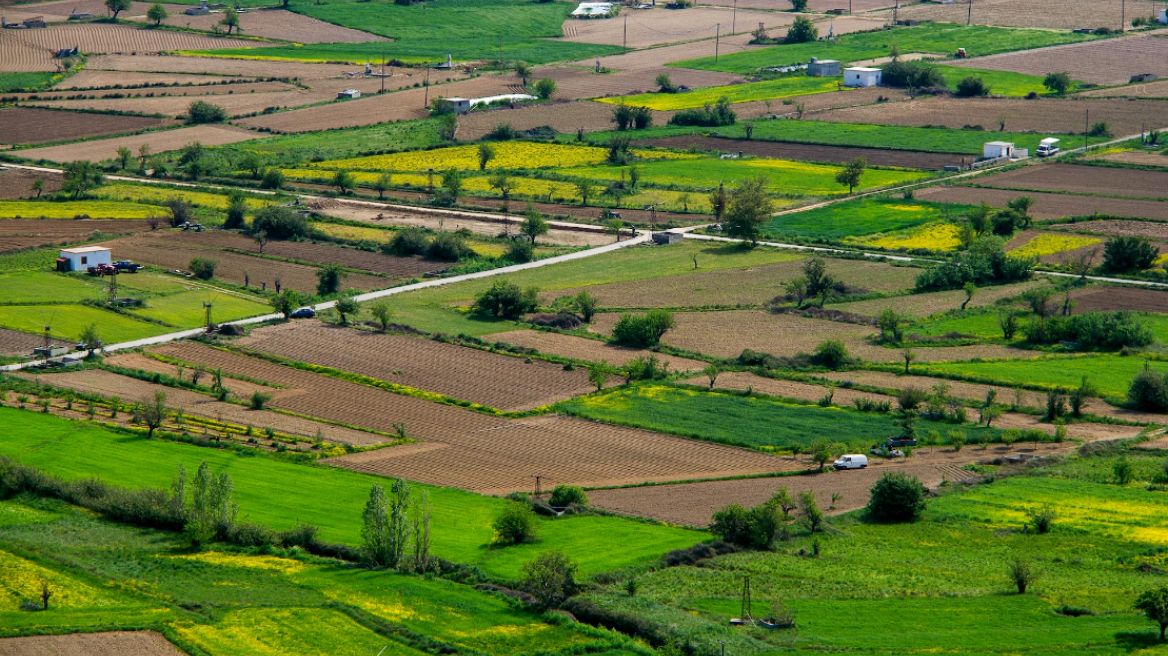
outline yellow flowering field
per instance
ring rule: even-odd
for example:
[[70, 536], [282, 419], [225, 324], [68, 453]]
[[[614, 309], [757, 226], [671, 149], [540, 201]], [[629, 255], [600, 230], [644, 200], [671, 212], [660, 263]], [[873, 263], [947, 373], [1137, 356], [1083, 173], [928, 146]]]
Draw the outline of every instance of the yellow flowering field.
[[300, 561], [291, 559], [260, 555], [245, 555], [212, 551], [194, 554], [175, 556], [180, 559], [206, 563], [211, 565], [263, 570], [282, 573], [296, 573], [309, 567]]
[[85, 215], [95, 219], [145, 219], [158, 213], [158, 208], [131, 202], [97, 201], [68, 201], [64, 202], [0, 200], [0, 218], [23, 218], [72, 219], [76, 216]]
[[292, 607], [288, 608], [249, 608], [225, 612], [213, 624], [175, 623], [170, 626], [179, 636], [208, 653], [238, 656], [284, 656], [290, 654], [315, 655], [353, 653], [353, 646], [370, 644], [389, 645], [383, 656], [409, 655], [420, 656], [420, 652], [395, 641], [388, 641], [338, 611], [319, 608]]
[[[313, 168], [381, 171], [385, 170], [406, 171], [446, 170], [453, 168], [468, 170], [479, 170], [478, 145], [464, 145], [425, 151], [419, 151], [327, 161], [313, 164]], [[488, 169], [502, 168], [507, 169], [541, 168], [550, 167], [565, 168], [597, 164], [605, 161], [608, 153], [606, 148], [587, 146], [522, 142], [501, 142], [492, 145], [497, 156], [488, 165]], [[648, 159], [693, 159], [700, 156], [693, 154], [646, 150], [634, 150], [638, 156]]]
[[941, 251], [949, 251], [954, 250], [961, 245], [960, 234], [960, 228], [956, 225], [945, 223], [931, 223], [902, 234], [883, 236], [861, 240], [854, 240], [857, 244], [889, 249], [927, 249]]
[[[142, 201], [153, 204], [161, 204], [170, 198], [180, 198], [194, 205], [213, 208], [226, 209], [228, 202], [227, 196], [213, 193], [165, 188], [144, 185], [122, 184], [115, 184], [101, 187], [97, 192], [100, 197], [111, 200]], [[248, 198], [246, 202], [249, 208], [258, 209], [266, 206], [275, 201]]]
[[107, 592], [84, 583], [70, 576], [40, 566], [33, 562], [4, 551], [0, 551], [0, 604], [5, 609], [16, 609], [22, 599], [39, 599], [43, 582], [47, 582], [54, 593], [50, 603], [57, 608], [74, 610], [85, 608], [106, 607], [120, 605], [113, 591]]
[[1091, 237], [1073, 235], [1042, 233], [1033, 238], [1020, 247], [1010, 251], [1010, 255], [1022, 258], [1039, 258], [1045, 256], [1089, 246], [1100, 243], [1102, 239]]

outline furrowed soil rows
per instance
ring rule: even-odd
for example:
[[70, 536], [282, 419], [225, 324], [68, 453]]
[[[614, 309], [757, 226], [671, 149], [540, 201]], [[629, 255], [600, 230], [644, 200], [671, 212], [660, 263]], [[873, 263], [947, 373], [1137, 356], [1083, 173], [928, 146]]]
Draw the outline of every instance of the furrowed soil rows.
[[[7, 356], [31, 356], [34, 349], [43, 346], [44, 339], [37, 335], [0, 328], [0, 355]], [[59, 346], [71, 346], [73, 345], [53, 338], [52, 343]]]
[[58, 174], [43, 172], [36, 172], [19, 169], [0, 170], [0, 199], [14, 200], [24, 198], [32, 198], [36, 197], [36, 192], [32, 191], [31, 186], [38, 177], [42, 179], [44, 184], [43, 194], [48, 194], [61, 190], [62, 177]]
[[[449, 264], [424, 259], [420, 257], [403, 257], [309, 242], [269, 241], [263, 248], [264, 255], [295, 260], [323, 265], [335, 263], [347, 268], [357, 269], [385, 275], [394, 278], [412, 278], [428, 272], [447, 268]], [[254, 254], [260, 254], [260, 248], [255, 240], [237, 233], [217, 231], [198, 233], [190, 232], [168, 233], [165, 238], [176, 243], [222, 249], [232, 249]]]
[[153, 631], [120, 631], [99, 633], [82, 633], [46, 636], [35, 636], [0, 639], [0, 654], [7, 656], [49, 656], [57, 654], [68, 654], [72, 656], [108, 656], [113, 653], [122, 656], [180, 656], [184, 654], [158, 633]]
[[[315, 267], [250, 256], [209, 248], [175, 243], [164, 236], [140, 235], [124, 238], [102, 244], [114, 249], [119, 257], [168, 269], [186, 270], [194, 257], [207, 257], [218, 260], [215, 277], [241, 285], [245, 282], [245, 272], [250, 272], [250, 284], [257, 287], [266, 282], [269, 288], [273, 288], [276, 280], [280, 280], [283, 287], [311, 293], [316, 288], [317, 280]], [[343, 288], [355, 288], [363, 291], [388, 287], [394, 283], [392, 279], [359, 274], [349, 274], [344, 281]]]
[[1090, 287], [1074, 292], [1072, 296], [1076, 302], [1075, 312], [1104, 311], [1135, 311], [1168, 313], [1168, 292], [1149, 289], [1143, 289], [1108, 287]]
[[60, 245], [87, 240], [100, 235], [113, 235], [150, 230], [149, 222], [130, 220], [104, 220], [8, 219], [0, 219], [0, 252], [21, 248], [54, 244]]
[[[1163, 200], [1168, 200], [1168, 172], [1101, 167], [1065, 164], [1030, 166], [978, 179], [979, 184], [988, 187], [1033, 190], [1045, 190]], [[1101, 203], [1105, 209], [1112, 199], [1101, 199]]]
[[274, 44], [264, 42], [173, 31], [164, 31], [113, 24], [70, 24], [66, 25], [52, 25], [44, 29], [22, 30], [18, 33], [5, 33], [5, 38], [0, 40], [0, 61], [5, 62], [4, 70], [54, 70], [54, 68], [29, 68], [47, 61], [51, 62], [49, 51], [78, 47], [82, 53], [127, 53], [250, 47], [261, 47]]
[[[1168, 39], [1150, 35], [1140, 35], [1129, 37], [1110, 39], [994, 55], [953, 62], [953, 66], [1014, 72], [1040, 76], [1056, 70], [1069, 73], [1072, 79], [1098, 84], [1114, 85], [1127, 83], [1132, 75], [1139, 73], [1152, 73], [1162, 77], [1168, 74]], [[1130, 14], [1136, 16], [1150, 14], [1150, 3], [1143, 3], [1147, 8], [1146, 12]], [[1133, 69], [1133, 62], [1139, 62], [1138, 70]], [[1127, 11], [1138, 11], [1129, 7]]]
[[1168, 167], [1168, 158], [1162, 152], [1123, 151], [1125, 152], [1112, 153], [1101, 156], [1097, 158], [1091, 158], [1098, 160], [1159, 167]]
[[11, 144], [35, 144], [78, 139], [113, 134], [132, 132], [174, 124], [175, 120], [135, 116], [123, 116], [87, 113], [76, 113], [21, 107], [0, 109], [0, 143]]
[[457, 135], [460, 140], [471, 141], [481, 139], [499, 124], [505, 123], [519, 131], [523, 131], [538, 127], [549, 126], [563, 133], [572, 133], [581, 127], [586, 131], [600, 131], [612, 128], [612, 107], [603, 104], [592, 102], [572, 102], [492, 111], [470, 113], [460, 118]]
[[869, 165], [927, 169], [941, 169], [949, 165], [960, 165], [962, 157], [957, 155], [932, 153], [916, 151], [897, 151], [868, 148], [856, 148], [730, 139], [695, 135], [670, 137], [637, 141], [634, 145], [643, 146], [684, 149], [694, 147], [704, 150], [733, 153], [738, 152], [753, 155], [800, 161], [834, 163], [848, 162], [858, 157], [865, 157]]
[[[827, 387], [792, 381], [766, 378], [747, 372], [725, 372], [718, 376], [714, 385], [715, 389], [735, 390], [742, 391], [749, 389], [762, 394], [806, 401], [818, 402], [828, 394]], [[879, 394], [841, 388], [833, 390], [832, 403], [842, 406], [851, 406], [855, 400], [864, 399], [879, 402], [889, 402], [895, 407], [896, 401], [895, 397]], [[709, 386], [709, 378], [702, 376], [683, 381], [688, 384], [705, 387]]]
[[[664, 68], [666, 64], [701, 57], [712, 56], [714, 49], [714, 38], [711, 34], [707, 39], [677, 45], [634, 51], [628, 53], [601, 57], [600, 62], [602, 67], [617, 71], [651, 72], [655, 75], [660, 72], [668, 72], [671, 76], [685, 69], [671, 68]], [[765, 47], [747, 45], [753, 37], [749, 33], [720, 38], [720, 48], [722, 53], [729, 53]], [[589, 59], [571, 63], [587, 69], [594, 69], [596, 59]], [[786, 30], [776, 30], [774, 35], [781, 35]], [[609, 74], [595, 77], [608, 77]]]
[[276, 77], [281, 78], [297, 78], [302, 81], [345, 77], [345, 73], [354, 70], [353, 65], [335, 64], [319, 64], [285, 61], [270, 61], [170, 55], [102, 55], [89, 57], [86, 70], [93, 71], [99, 70], [175, 74], [195, 74], [203, 76], [244, 76], [262, 78]]
[[[851, 9], [858, 14], [895, 5], [895, 0], [854, 0], [850, 3], [846, 0], [809, 0], [807, 7], [807, 12], [822, 13], [832, 9], [841, 9], [846, 10], [851, 4]], [[781, 2], [777, 3], [772, 0], [743, 0], [736, 5], [741, 8], [761, 9], [770, 11], [792, 9], [785, 3]], [[736, 4], [730, 0], [711, 0], [700, 4], [718, 6], [731, 7]], [[841, 19], [837, 16], [837, 22]]]
[[30, 159], [44, 159], [61, 162], [69, 162], [84, 159], [98, 161], [115, 157], [118, 147], [127, 147], [136, 153], [141, 144], [149, 144], [154, 154], [177, 149], [196, 141], [206, 146], [226, 145], [261, 137], [261, 134], [229, 126], [211, 125], [200, 125], [191, 127], [147, 133], [140, 135], [96, 140], [64, 145], [18, 151], [19, 156]]
[[[684, 11], [674, 11], [662, 7], [654, 10], [632, 12], [619, 20], [569, 20], [565, 22], [565, 41], [614, 45], [637, 49], [677, 42], [713, 37], [717, 23], [725, 26], [731, 22], [733, 11], [725, 8], [699, 7]], [[769, 29], [783, 29], [793, 23], [795, 15], [785, 13], [753, 11], [741, 7], [737, 12], [738, 17], [753, 28], [762, 23]], [[573, 34], [566, 34], [570, 28]]]
[[671, 371], [696, 371], [706, 367], [707, 363], [654, 352], [626, 347], [590, 339], [561, 334], [529, 330], [516, 330], [484, 336], [483, 339], [490, 342], [501, 342], [527, 348], [534, 348], [542, 352], [593, 362], [607, 361], [608, 364], [619, 367], [636, 358], [653, 356], [668, 366]]
[[564, 371], [563, 365], [493, 353], [413, 336], [372, 333], [313, 322], [299, 322], [254, 330], [250, 336], [239, 341], [240, 345], [302, 362], [329, 367], [508, 411], [528, 410], [586, 393], [593, 389], [586, 370]]
[[[257, 8], [240, 15], [240, 28], [249, 36], [278, 39], [306, 44], [322, 43], [390, 41], [390, 39], [359, 30], [343, 27], [279, 8]], [[171, 17], [163, 22], [169, 25], [209, 31], [215, 28], [222, 16], [218, 13], [202, 16], [192, 16], [181, 13], [188, 7], [179, 5], [170, 5]], [[144, 15], [134, 14], [133, 19], [146, 20]]]
[[[535, 73], [539, 77], [547, 77], [556, 81], [558, 88], [555, 98], [570, 99], [581, 99], [634, 94], [658, 90], [659, 86], [655, 84], [655, 77], [662, 72], [668, 73], [674, 85], [683, 85], [693, 88], [728, 85], [743, 81], [742, 76], [718, 72], [658, 67], [639, 68], [598, 75], [591, 70], [552, 66], [540, 69]], [[673, 114], [654, 112], [655, 124], [664, 124], [666, 118]], [[632, 53], [627, 57], [635, 57], [638, 53]], [[610, 119], [612, 110], [610, 105], [608, 111]]]
[[[300, 88], [287, 83], [274, 81], [245, 81], [240, 83], [169, 86], [157, 86], [148, 88], [126, 89], [90, 90], [78, 94], [66, 89], [54, 92], [42, 91], [35, 93], [20, 93], [10, 96], [18, 100], [41, 102], [43, 106], [88, 107], [83, 100], [70, 100], [70, 96], [80, 95], [93, 96], [92, 101], [105, 100], [135, 100], [143, 104], [155, 102], [159, 99], [169, 97], [181, 98], [191, 96], [223, 96], [241, 94], [269, 94], [277, 92], [296, 90]], [[221, 103], [229, 99], [219, 99], [214, 102]], [[112, 109], [117, 107], [107, 107], [104, 109]]]
[[[901, 313], [911, 317], [922, 318], [950, 310], [958, 309], [966, 299], [966, 293], [961, 290], [946, 291], [838, 304], [827, 304], [827, 308], [874, 318], [887, 308], [892, 308]], [[1037, 278], [1022, 283], [979, 288], [966, 307], [973, 308], [994, 304], [1001, 299], [1017, 296], [1027, 290], [1039, 287], [1049, 287], [1049, 279]]]
[[[784, 293], [782, 287], [783, 281], [802, 275], [805, 262], [801, 257], [792, 261], [746, 268], [694, 273], [635, 281], [543, 292], [540, 297], [549, 302], [560, 296], [573, 295], [584, 289], [599, 299], [600, 306], [610, 308], [686, 307], [761, 305]], [[915, 269], [892, 267], [881, 263], [846, 260], [830, 260], [828, 266], [832, 274], [850, 286], [875, 291], [894, 291], [910, 288], [919, 272]], [[700, 266], [702, 257], [699, 252], [698, 261]]]
[[[387, 443], [396, 438], [350, 429], [326, 423], [266, 410], [252, 410], [247, 407], [218, 401], [198, 393], [163, 386], [101, 370], [84, 371], [41, 375], [38, 380], [59, 387], [100, 394], [107, 397], [118, 396], [127, 404], [151, 398], [156, 390], [166, 392], [168, 406], [182, 409], [187, 414], [230, 423], [243, 427], [251, 425], [260, 433], [270, 428], [276, 431], [310, 440], [320, 439], [328, 442], [367, 446]], [[268, 389], [276, 397], [304, 392]], [[174, 367], [167, 373], [174, 374]]]
[[123, 71], [109, 71], [86, 69], [65, 79], [53, 87], [54, 90], [65, 90], [99, 88], [120, 85], [125, 88], [144, 87], [151, 85], [173, 86], [178, 85], [206, 85], [224, 82], [252, 82], [254, 78], [236, 76], [194, 75], [162, 73], [135, 73]]
[[[1112, 132], [1117, 135], [1137, 134], [1142, 130], [1168, 127], [1168, 102], [1155, 100], [1093, 99], [1039, 99], [1009, 98], [979, 99], [934, 97], [895, 104], [895, 111], [884, 105], [843, 108], [814, 114], [816, 120], [856, 123], [910, 126], [942, 126], [957, 129], [967, 125], [980, 125], [988, 131], [997, 129], [1000, 116], [1006, 120], [1006, 130], [1062, 133], [1081, 133], [1084, 128], [1085, 111], [1089, 109], [1092, 122], [1108, 120]], [[987, 140], [992, 139], [992, 133], [987, 131]], [[1081, 145], [1066, 142], [1067, 147]]]
[[[735, 311], [682, 312], [674, 314], [675, 325], [661, 341], [679, 348], [721, 357], [737, 357], [746, 349], [782, 357], [811, 352], [824, 340], [835, 339], [843, 341], [852, 355], [876, 362], [895, 362], [901, 359], [902, 351], [869, 344], [865, 338], [875, 331], [871, 327], [783, 314], [772, 314], [760, 311], [743, 310]], [[915, 348], [919, 361], [951, 361], [984, 358], [1035, 357], [1039, 354], [994, 345]], [[608, 336], [620, 315], [615, 313], [597, 314], [591, 331]]]
[[[1036, 201], [1030, 212], [1034, 218], [1042, 220], [1075, 216], [1107, 215], [1168, 221], [1168, 202], [1055, 193], [1025, 192], [986, 188], [936, 186], [917, 191], [915, 197], [922, 200], [962, 204], [976, 205], [984, 201], [995, 207], [1004, 208], [1008, 201], [1023, 195], [1029, 196]], [[1068, 224], [1068, 229], [1078, 229], [1073, 227], [1080, 224]]]
[[1124, 97], [1147, 98], [1168, 98], [1168, 80], [1160, 80], [1155, 82], [1133, 84], [1119, 87], [1098, 89], [1079, 92], [1075, 95], [1082, 97]]
[[1098, 221], [1086, 221], [1049, 226], [1050, 230], [1061, 230], [1111, 236], [1137, 236], [1160, 240], [1168, 240], [1168, 223], [1148, 221], [1100, 220]]
[[[989, 25], [1009, 27], [1027, 27], [1057, 29], [1097, 28], [1102, 26], [1117, 30], [1124, 22], [1124, 0], [1075, 0], [1069, 3], [1058, 0], [975, 0], [971, 8], [964, 4], [933, 5], [922, 4], [903, 7], [899, 12], [899, 18], [944, 22], [965, 23], [969, 18], [975, 25]], [[1131, 0], [1126, 2], [1126, 16], [1128, 20], [1137, 16], [1151, 16], [1154, 3], [1144, 0]]]

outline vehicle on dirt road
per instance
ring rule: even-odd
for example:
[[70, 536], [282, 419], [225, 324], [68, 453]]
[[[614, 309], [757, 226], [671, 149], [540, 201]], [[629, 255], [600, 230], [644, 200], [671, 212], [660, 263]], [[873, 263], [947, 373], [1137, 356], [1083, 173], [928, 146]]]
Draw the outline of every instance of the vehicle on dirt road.
[[861, 469], [866, 468], [868, 464], [868, 460], [867, 456], [859, 454], [847, 454], [842, 456], [833, 463], [833, 467], [837, 470], [852, 469]]
[[289, 314], [290, 318], [298, 319], [305, 318], [314, 318], [316, 315], [315, 311], [309, 307], [302, 307]]

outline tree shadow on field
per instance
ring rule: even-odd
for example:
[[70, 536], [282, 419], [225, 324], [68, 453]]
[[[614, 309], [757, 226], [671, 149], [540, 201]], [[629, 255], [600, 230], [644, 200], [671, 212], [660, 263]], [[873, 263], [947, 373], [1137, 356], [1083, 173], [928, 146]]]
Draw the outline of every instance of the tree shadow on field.
[[737, 243], [727, 243], [723, 245], [706, 247], [699, 252], [704, 255], [715, 256], [725, 256], [738, 255], [754, 249], [749, 242], [741, 242]]
[[1119, 646], [1130, 652], [1138, 650], [1144, 650], [1155, 646], [1164, 644], [1159, 641], [1157, 630], [1154, 629], [1149, 631], [1139, 631], [1141, 632], [1130, 631], [1116, 632], [1115, 637], [1116, 641]]

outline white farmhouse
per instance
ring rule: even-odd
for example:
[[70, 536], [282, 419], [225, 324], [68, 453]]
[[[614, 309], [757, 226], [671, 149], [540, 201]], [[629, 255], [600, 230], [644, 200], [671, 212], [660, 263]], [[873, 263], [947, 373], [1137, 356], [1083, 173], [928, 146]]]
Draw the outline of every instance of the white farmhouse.
[[95, 246], [82, 247], [61, 249], [58, 264], [60, 270], [63, 266], [65, 271], [86, 271], [88, 267], [100, 264], [112, 265], [111, 249]]
[[880, 86], [882, 78], [882, 70], [878, 68], [862, 67], [849, 67], [844, 70], [844, 85], [850, 87], [865, 87]]

